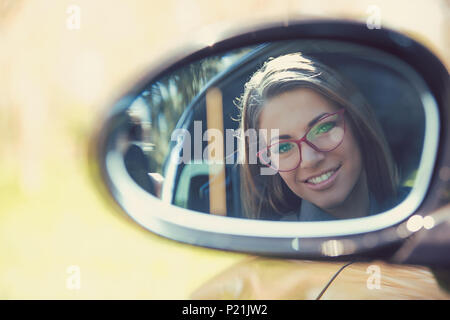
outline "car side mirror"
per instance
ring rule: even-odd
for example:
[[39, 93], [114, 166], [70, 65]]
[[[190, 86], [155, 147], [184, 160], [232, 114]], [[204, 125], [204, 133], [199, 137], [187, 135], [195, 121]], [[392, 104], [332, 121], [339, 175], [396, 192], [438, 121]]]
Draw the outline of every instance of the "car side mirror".
[[[91, 151], [96, 160], [95, 175], [102, 179], [111, 198], [137, 223], [152, 232], [181, 242], [219, 249], [290, 258], [357, 260], [375, 259], [440, 266], [450, 264], [450, 256], [414, 257], [413, 250], [405, 247], [407, 239], [429, 238], [436, 230], [449, 234], [450, 208], [450, 135], [449, 78], [447, 70], [435, 55], [413, 39], [389, 29], [369, 29], [363, 24], [345, 21], [318, 20], [254, 27], [205, 46], [200, 44], [191, 51], [168, 59], [154, 67], [110, 108], [93, 140]], [[449, 248], [450, 242], [448, 238], [433, 241]]]

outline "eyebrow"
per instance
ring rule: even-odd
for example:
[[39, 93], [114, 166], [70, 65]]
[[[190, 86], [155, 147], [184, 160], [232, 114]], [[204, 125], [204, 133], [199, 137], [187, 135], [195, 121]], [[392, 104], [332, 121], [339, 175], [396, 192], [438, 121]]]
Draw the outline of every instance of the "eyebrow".
[[[325, 112], [318, 115], [318, 116], [313, 119], [307, 124], [309, 130], [312, 126], [313, 126], [320, 120], [325, 116], [331, 114], [329, 113]], [[290, 139], [293, 137], [289, 135], [280, 135], [282, 136], [274, 137], [269, 141], [273, 141], [276, 138], [280, 139], [278, 140]]]

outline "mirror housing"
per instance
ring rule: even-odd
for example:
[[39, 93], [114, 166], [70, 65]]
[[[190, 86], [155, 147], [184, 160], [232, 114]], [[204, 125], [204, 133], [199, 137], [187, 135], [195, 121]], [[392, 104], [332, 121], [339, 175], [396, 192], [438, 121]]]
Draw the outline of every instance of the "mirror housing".
[[[97, 165], [94, 169], [95, 175], [103, 180], [109, 195], [135, 222], [152, 232], [181, 242], [213, 248], [279, 257], [321, 260], [354, 260], [361, 261], [379, 259], [393, 262], [442, 266], [450, 266], [450, 256], [441, 254], [424, 256], [420, 239], [432, 239], [435, 232], [450, 234], [450, 210], [448, 206], [450, 199], [450, 133], [447, 126], [450, 121], [450, 101], [448, 72], [441, 62], [426, 48], [414, 40], [394, 31], [383, 28], [371, 30], [364, 24], [354, 22], [327, 20], [315, 20], [284, 23], [254, 27], [246, 31], [224, 36], [219, 40], [206, 46], [201, 42], [190, 49], [187, 54], [177, 55], [149, 70], [146, 76], [136, 84], [109, 110], [93, 140], [91, 151]], [[270, 221], [255, 221], [200, 214], [162, 202], [153, 196], [161, 192], [157, 178], [152, 177], [139, 184], [127, 174], [127, 170], [117, 129], [129, 125], [123, 116], [137, 96], [155, 80], [179, 68], [212, 55], [247, 46], [273, 41], [318, 39], [344, 41], [377, 49], [396, 57], [414, 69], [429, 89], [437, 108], [438, 142], [436, 156], [431, 166], [428, 186], [422, 203], [406, 216], [386, 227], [360, 232], [312, 234], [308, 235], [296, 231], [296, 226]], [[431, 241], [432, 246], [444, 243], [446, 249], [450, 248], [450, 239], [440, 237]], [[144, 150], [146, 146], [140, 145], [135, 151]], [[137, 118], [136, 123], [143, 127]], [[154, 208], [150, 213], [147, 208]]]

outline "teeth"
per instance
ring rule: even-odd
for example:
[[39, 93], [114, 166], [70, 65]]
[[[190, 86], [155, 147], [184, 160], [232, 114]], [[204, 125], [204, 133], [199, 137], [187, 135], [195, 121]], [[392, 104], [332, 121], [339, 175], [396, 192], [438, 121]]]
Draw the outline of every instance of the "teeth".
[[316, 184], [320, 183], [330, 178], [330, 176], [336, 171], [332, 170], [328, 172], [323, 174], [320, 176], [312, 178], [307, 180], [307, 182], [311, 183]]

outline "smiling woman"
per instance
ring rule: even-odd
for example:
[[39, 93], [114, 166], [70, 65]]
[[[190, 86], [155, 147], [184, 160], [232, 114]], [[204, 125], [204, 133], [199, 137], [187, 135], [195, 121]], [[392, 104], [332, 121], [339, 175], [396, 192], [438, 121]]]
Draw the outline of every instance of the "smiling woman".
[[[243, 199], [247, 215], [256, 218], [276, 218], [277, 213], [284, 220], [316, 221], [360, 217], [376, 214], [393, 206], [397, 201], [398, 179], [394, 162], [383, 133], [371, 108], [357, 89], [334, 71], [318, 62], [314, 62], [297, 52], [269, 60], [252, 77], [246, 84], [242, 102], [241, 130], [245, 131], [253, 128], [258, 130], [279, 131], [279, 136], [270, 136], [260, 143], [267, 145], [258, 152], [260, 164], [249, 164], [249, 138], [243, 138], [245, 159], [242, 172]], [[258, 174], [261, 165], [268, 165], [278, 172], [271, 176]]]

